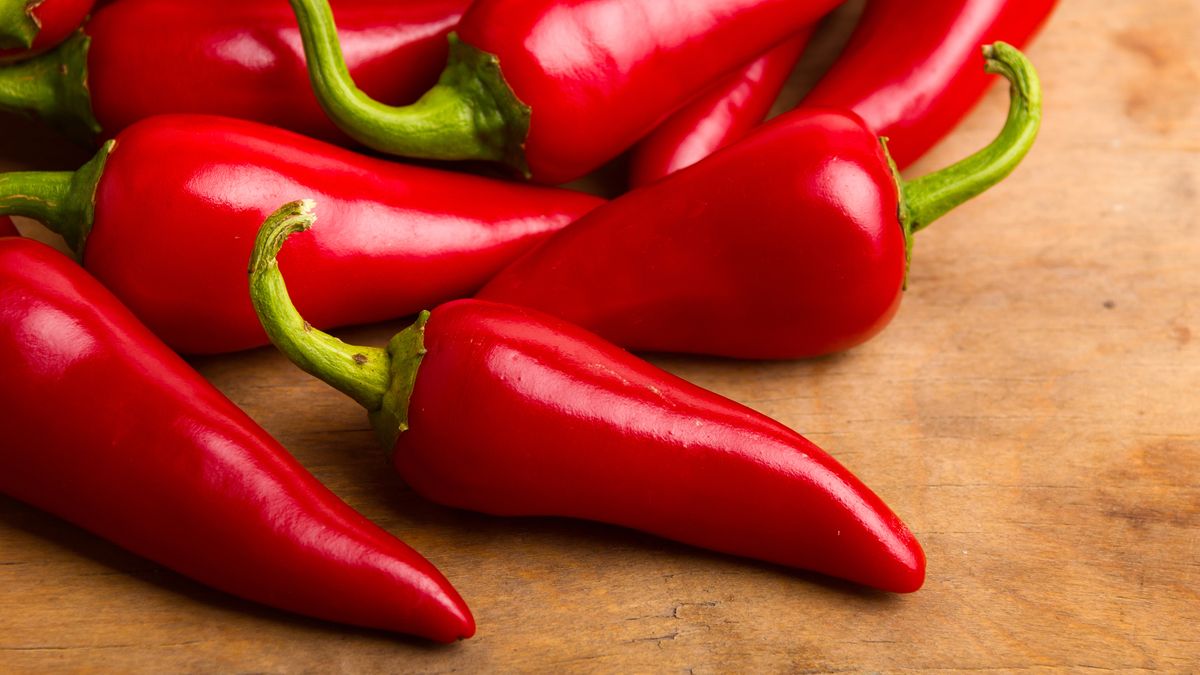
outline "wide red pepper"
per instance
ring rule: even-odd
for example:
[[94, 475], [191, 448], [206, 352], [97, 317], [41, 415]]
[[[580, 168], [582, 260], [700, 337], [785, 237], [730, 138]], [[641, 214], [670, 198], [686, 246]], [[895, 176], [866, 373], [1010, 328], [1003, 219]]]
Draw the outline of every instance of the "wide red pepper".
[[901, 170], [913, 162], [947, 134], [982, 97], [990, 81], [974, 64], [980, 46], [1002, 40], [1022, 49], [1052, 12], [1058, 0], [939, 0], [935, 2], [913, 2], [905, 0], [869, 0], [856, 30], [837, 61], [804, 99], [802, 106], [848, 108], [861, 116], [875, 133], [888, 138], [891, 155]]
[[807, 45], [814, 29], [810, 27], [764, 54], [673, 115], [636, 145], [631, 154], [629, 164], [630, 184], [635, 187], [647, 184], [695, 163], [746, 135], [766, 117]]
[[685, 382], [572, 325], [526, 308], [462, 299], [435, 308], [389, 342], [387, 349], [351, 346], [310, 327], [292, 305], [275, 259], [286, 238], [313, 223], [309, 201], [289, 204], [265, 222], [250, 263], [251, 294], [271, 339], [292, 361], [362, 403], [401, 476], [422, 496], [446, 505], [502, 516], [537, 515], [583, 518], [630, 527], [705, 548], [820, 572], [889, 591], [912, 592], [923, 584], [926, 560], [918, 541], [880, 499], [835, 460], [799, 434], [739, 404]]
[[0, 64], [37, 55], [59, 44], [78, 28], [92, 8], [95, 0], [4, 0], [0, 5]]
[[300, 22], [312, 80], [319, 100], [340, 128], [366, 145], [391, 154], [436, 159], [478, 159], [503, 161], [545, 183], [559, 183], [580, 177], [621, 153], [722, 76], [730, 73], [826, 14], [839, 0], [691, 0], [685, 3], [654, 0], [475, 0], [461, 19], [442, 80], [413, 106], [393, 107], [379, 103], [358, 89], [343, 65], [337, 35], [327, 0], [290, 0]]
[[981, 152], [946, 169], [910, 182], [901, 180], [890, 164], [885, 146], [856, 114], [835, 110], [797, 110], [778, 117], [747, 138], [686, 169], [623, 196], [585, 216], [509, 266], [480, 291], [479, 298], [528, 306], [565, 318], [630, 349], [698, 353], [765, 359], [806, 357], [842, 350], [863, 342], [883, 328], [896, 311], [902, 295], [912, 234], [1009, 175], [1032, 145], [1040, 122], [1040, 89], [1035, 70], [1016, 49], [1001, 43], [986, 49], [988, 71], [1004, 74], [1013, 84], [1009, 118], [999, 137]]
[[177, 350], [190, 353], [224, 352], [266, 344], [267, 340], [249, 302], [244, 271], [255, 233], [267, 214], [297, 192], [320, 196], [323, 213], [337, 226], [324, 229], [321, 238], [298, 246], [291, 257], [298, 301], [315, 325], [326, 327], [377, 321], [412, 314], [429, 305], [473, 293], [502, 267], [548, 235], [602, 203], [598, 198], [572, 191], [511, 183], [377, 160], [286, 131], [242, 120], [203, 116], [165, 116], [147, 119], [126, 129], [89, 164], [75, 173], [0, 173], [0, 214], [28, 215], [63, 233], [86, 267], [130, 307], [157, 335]]
[[[0, 70], [0, 108], [34, 113], [83, 138], [110, 137], [137, 120], [163, 113], [198, 113], [219, 114], [264, 122], [328, 140], [349, 141], [328, 119], [313, 95], [308, 82], [302, 45], [292, 12], [282, 0], [122, 0], [99, 9], [81, 34], [61, 49], [30, 62]], [[396, 105], [410, 102], [435, 83], [447, 55], [446, 35], [456, 23], [470, 0], [334, 0], [351, 73], [369, 95]]]
[[0, 492], [45, 510], [202, 583], [257, 602], [323, 619], [419, 635], [446, 642], [474, 634], [474, 619], [458, 594], [437, 570], [416, 552], [364, 518], [327, 490], [263, 430], [149, 332], [98, 283], [65, 256], [38, 242], [16, 238], [0, 238], [0, 430]]

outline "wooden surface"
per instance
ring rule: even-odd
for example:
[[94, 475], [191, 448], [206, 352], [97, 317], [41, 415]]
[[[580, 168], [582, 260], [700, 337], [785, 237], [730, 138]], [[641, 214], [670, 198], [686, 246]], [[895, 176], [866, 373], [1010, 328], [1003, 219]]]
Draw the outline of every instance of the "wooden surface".
[[[1200, 361], [1196, 345], [1200, 327], [1200, 6], [1193, 0], [1066, 2], [1030, 53], [1047, 89], [1045, 126], [1034, 153], [1009, 181], [918, 235], [908, 295], [894, 324], [873, 342], [842, 356], [807, 362], [760, 364], [656, 357], [665, 368], [765, 412], [811, 437], [859, 474], [910, 524], [929, 554], [928, 582], [922, 591], [904, 598], [869, 592], [809, 575], [699, 551], [615, 528], [563, 521], [494, 519], [440, 508], [416, 498], [392, 475], [355, 404], [289, 366], [271, 350], [200, 360], [195, 365], [348, 502], [425, 553], [456, 584], [477, 615], [479, 635], [449, 648], [293, 617], [213, 592], [28, 507], [0, 496], [0, 671], [633, 671], [1154, 670], [1200, 670]], [[914, 169], [914, 175], [946, 164], [989, 141], [1003, 119], [1005, 93], [999, 85], [954, 135]], [[24, 123], [4, 120], [0, 143], [7, 166], [70, 166], [80, 155]], [[396, 324], [342, 332], [355, 342], [382, 343]], [[807, 69], [829, 58], [838, 41], [828, 36]]]

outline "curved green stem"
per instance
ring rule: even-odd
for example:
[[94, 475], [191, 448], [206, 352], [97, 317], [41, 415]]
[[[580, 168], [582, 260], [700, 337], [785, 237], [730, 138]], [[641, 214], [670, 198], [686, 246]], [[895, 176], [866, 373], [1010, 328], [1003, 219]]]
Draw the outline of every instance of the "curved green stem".
[[313, 327], [301, 317], [291, 300], [277, 262], [277, 256], [289, 235], [307, 230], [315, 220], [312, 210], [315, 205], [310, 199], [286, 204], [267, 218], [257, 236], [249, 267], [251, 299], [265, 330], [273, 343], [298, 366], [346, 394], [369, 410], [380, 408], [390, 380], [389, 359], [384, 349], [352, 346]]
[[92, 111], [90, 95], [87, 85], [87, 54], [91, 39], [81, 30], [55, 49], [28, 60], [0, 67], [0, 110], [39, 117], [58, 128], [78, 142], [93, 144], [102, 130]]
[[919, 231], [952, 209], [987, 190], [1010, 174], [1030, 150], [1040, 127], [1042, 97], [1037, 71], [1019, 50], [1002, 42], [983, 47], [987, 72], [1001, 75], [1010, 81], [1010, 107], [1005, 125], [995, 140], [981, 151], [949, 167], [910, 182], [901, 182], [903, 201], [901, 218], [910, 233]]
[[346, 66], [328, 0], [289, 0], [298, 20], [314, 93], [331, 119], [347, 134], [373, 149], [401, 156], [443, 160], [487, 160], [504, 162], [528, 174], [523, 148], [529, 125], [529, 108], [518, 99], [503, 78], [497, 58], [450, 37], [450, 58], [439, 82], [412, 106], [387, 106], [369, 97], [356, 86]]
[[35, 219], [62, 236], [79, 259], [83, 258], [87, 238], [94, 223], [95, 197], [98, 184], [109, 155], [115, 146], [115, 141], [108, 141], [90, 161], [74, 172], [15, 172], [0, 174], [0, 215], [17, 215]]
[[26, 50], [30, 48], [40, 31], [40, 25], [33, 13], [33, 8], [37, 3], [32, 0], [25, 2], [18, 0], [0, 0], [0, 49]]
[[386, 448], [391, 448], [401, 433], [408, 428], [407, 419], [408, 407], [418, 368], [425, 353], [424, 332], [429, 313], [424, 311], [413, 325], [393, 337], [386, 349], [350, 345], [315, 328], [301, 317], [291, 301], [276, 258], [288, 236], [311, 228], [315, 220], [313, 200], [303, 200], [286, 204], [267, 218], [257, 236], [249, 266], [251, 300], [257, 314], [272, 343], [300, 368], [349, 396], [365, 408], [378, 435]]

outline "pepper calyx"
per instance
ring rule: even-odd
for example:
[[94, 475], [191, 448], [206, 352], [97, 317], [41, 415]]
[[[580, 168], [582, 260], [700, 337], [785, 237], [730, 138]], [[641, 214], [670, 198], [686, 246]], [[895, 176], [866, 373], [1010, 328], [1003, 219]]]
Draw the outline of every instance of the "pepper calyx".
[[87, 239], [94, 225], [97, 190], [109, 156], [116, 146], [116, 140], [104, 144], [94, 157], [75, 172], [15, 172], [0, 174], [0, 215], [15, 215], [35, 219], [57, 234], [61, 235], [78, 260], [83, 260]]
[[410, 106], [389, 106], [373, 99], [356, 85], [345, 62], [329, 0], [289, 0], [299, 24], [310, 79], [316, 98], [334, 123], [348, 135], [370, 148], [393, 155], [438, 160], [483, 160], [504, 162], [528, 176], [524, 150], [531, 114], [503, 77], [498, 57], [461, 42], [455, 34], [448, 35], [450, 51], [447, 65], [437, 84]]
[[103, 144], [94, 157], [86, 163], [72, 175], [69, 192], [68, 203], [69, 216], [58, 223], [47, 223], [48, 227], [61, 235], [79, 260], [83, 261], [87, 241], [95, 221], [96, 198], [98, 187], [109, 157], [118, 144], [115, 140], [109, 140]]
[[386, 349], [390, 362], [389, 370], [391, 378], [379, 409], [369, 412], [369, 419], [383, 447], [390, 449], [394, 447], [401, 434], [408, 430], [409, 408], [418, 370], [427, 351], [424, 343], [425, 329], [431, 313], [426, 310], [419, 313], [414, 323], [391, 338]]
[[102, 129], [93, 112], [88, 84], [87, 57], [91, 39], [81, 28], [61, 45], [43, 54], [0, 68], [0, 110], [40, 118], [81, 144], [93, 146]]
[[897, 219], [904, 237], [905, 265], [902, 283], [902, 290], [907, 290], [907, 281], [911, 262], [913, 243], [913, 236], [912, 215], [905, 194], [904, 188], [905, 184], [898, 167], [888, 148], [888, 137], [880, 136], [879, 140], [883, 154], [887, 162], [897, 189]]
[[0, 49], [27, 50], [31, 48], [41, 29], [40, 22], [33, 12], [34, 8], [39, 4], [41, 0], [30, 0], [26, 2], [0, 2]]
[[502, 162], [529, 178], [530, 172], [525, 155], [525, 144], [529, 130], [532, 111], [515, 93], [504, 77], [498, 57], [461, 41], [455, 32], [448, 35], [450, 49], [448, 61], [436, 87], [447, 87], [472, 104], [470, 108], [475, 118], [475, 125], [480, 142], [488, 148], [487, 158]]

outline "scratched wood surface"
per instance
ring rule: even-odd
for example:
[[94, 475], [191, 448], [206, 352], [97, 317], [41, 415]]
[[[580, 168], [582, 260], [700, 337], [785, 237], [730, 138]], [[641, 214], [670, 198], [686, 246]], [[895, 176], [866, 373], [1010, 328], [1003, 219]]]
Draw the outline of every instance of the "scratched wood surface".
[[[903, 597], [869, 592], [817, 577], [708, 553], [619, 529], [565, 521], [494, 519], [428, 505], [393, 478], [357, 406], [289, 366], [270, 349], [195, 361], [201, 371], [276, 436], [346, 501], [423, 552], [455, 583], [477, 614], [479, 635], [449, 648], [290, 616], [214, 592], [8, 498], [0, 497], [0, 672], [168, 671], [648, 671], [1161, 670], [1177, 672], [1200, 669], [1200, 364], [1195, 333], [1200, 331], [1200, 6], [1193, 0], [1066, 2], [1030, 53], [1045, 80], [1046, 115], [1042, 138], [1025, 164], [1006, 183], [919, 235], [909, 289], [897, 321], [875, 341], [845, 355], [808, 362], [759, 364], [656, 357], [660, 365], [783, 421], [818, 442], [860, 475], [912, 526], [929, 556], [928, 582], [921, 592]], [[83, 155], [26, 123], [5, 118], [0, 129], [4, 167], [72, 167]], [[1003, 118], [1004, 87], [997, 87], [961, 128], [913, 171], [920, 174], [966, 154], [989, 140]], [[837, 47], [836, 33], [848, 26], [854, 8], [842, 12], [796, 79], [793, 96]], [[396, 324], [343, 331], [354, 342], [382, 343]]]

